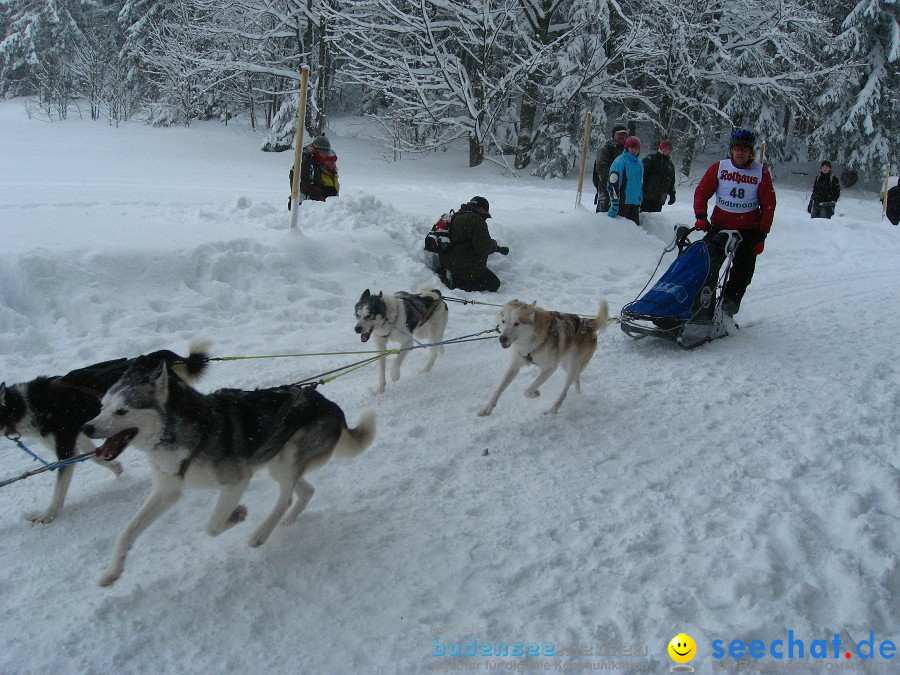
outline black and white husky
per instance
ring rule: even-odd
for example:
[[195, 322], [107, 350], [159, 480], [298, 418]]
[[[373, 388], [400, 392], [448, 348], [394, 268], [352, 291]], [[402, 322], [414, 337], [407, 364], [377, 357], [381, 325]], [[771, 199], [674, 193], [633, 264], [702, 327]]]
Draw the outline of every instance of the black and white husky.
[[[400, 351], [392, 362], [391, 377], [393, 382], [399, 380], [401, 365], [416, 341], [421, 339], [433, 344], [442, 341], [448, 320], [448, 308], [439, 291], [431, 286], [422, 287], [416, 294], [400, 291], [391, 296], [385, 296], [382, 291], [373, 296], [368, 289], [364, 291], [355, 307], [356, 323], [355, 330], [363, 343], [374, 337], [378, 350], [386, 349], [388, 340], [400, 343]], [[443, 352], [443, 345], [429, 346], [430, 358], [421, 372], [429, 372], [438, 356]], [[379, 378], [376, 394], [384, 393], [385, 387], [386, 354], [379, 361]]]
[[[150, 496], [118, 537], [109, 566], [99, 581], [102, 586], [112, 585], [122, 574], [127, 554], [140, 534], [179, 500], [186, 486], [220, 490], [217, 502], [205, 531], [214, 537], [244, 520], [248, 510], [239, 502], [253, 474], [264, 466], [281, 490], [273, 510], [252, 535], [249, 542], [254, 547], [262, 545], [280, 520], [284, 526], [292, 524], [312, 498], [315, 489], [304, 479], [305, 473], [326, 463], [334, 453], [355, 457], [371, 443], [375, 432], [374, 414], [366, 412], [355, 429], [349, 429], [342, 409], [310, 387], [287, 386], [249, 391], [222, 389], [205, 396], [174, 375], [165, 364], [142, 363], [139, 359], [103, 397], [101, 413], [82, 429], [89, 437], [107, 439], [97, 450], [99, 456], [112, 461], [132, 442], [148, 455], [154, 484]], [[288, 512], [293, 493], [298, 497], [295, 506]]]
[[[125, 372], [134, 359], [123, 358], [90, 365], [61, 376], [45, 376], [26, 382], [9, 385], [0, 382], [0, 432], [10, 438], [24, 437], [39, 440], [56, 454], [58, 460], [63, 461], [79, 454], [94, 452], [94, 446], [86, 436], [81, 433], [81, 427], [101, 411], [100, 400], [107, 391]], [[190, 355], [186, 358], [167, 350], [158, 351], [141, 357], [147, 362], [154, 363], [166, 362], [180, 369], [184, 378], [200, 378], [207, 365], [206, 343], [195, 342], [190, 348]], [[34, 523], [49, 523], [60, 514], [75, 468], [74, 463], [56, 470], [57, 479], [50, 504], [44, 512], [27, 516]], [[94, 460], [118, 476], [123, 472], [120, 462], [109, 462], [94, 458]]]

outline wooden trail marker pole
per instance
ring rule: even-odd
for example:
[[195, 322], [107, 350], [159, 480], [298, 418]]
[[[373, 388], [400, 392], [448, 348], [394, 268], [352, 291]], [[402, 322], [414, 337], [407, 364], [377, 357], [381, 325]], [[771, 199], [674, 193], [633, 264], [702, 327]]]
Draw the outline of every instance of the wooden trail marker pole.
[[885, 217], [886, 213], [887, 205], [887, 194], [889, 187], [889, 182], [891, 165], [889, 162], [886, 167], [884, 186], [883, 194], [882, 207], [882, 211], [881, 220], [883, 221]]
[[293, 171], [293, 179], [291, 189], [291, 207], [290, 229], [297, 229], [299, 220], [299, 205], [297, 201], [300, 176], [300, 169], [305, 121], [305, 115], [309, 67], [305, 65], [301, 69], [301, 76], [295, 145]]
[[582, 149], [578, 182], [576, 197], [576, 208], [581, 204], [583, 181], [586, 161], [589, 143], [591, 120], [591, 114], [589, 111], [586, 116], [584, 135]]
[[766, 143], [762, 142], [760, 146], [759, 158], [759, 162], [760, 164], [764, 164]]

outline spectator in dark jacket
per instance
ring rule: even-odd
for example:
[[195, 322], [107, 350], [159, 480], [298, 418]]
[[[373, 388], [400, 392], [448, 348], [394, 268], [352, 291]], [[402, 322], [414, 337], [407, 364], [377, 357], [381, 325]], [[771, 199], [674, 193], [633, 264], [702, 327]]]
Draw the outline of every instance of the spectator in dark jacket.
[[831, 162], [826, 160], [821, 163], [821, 172], [814, 181], [813, 190], [808, 209], [812, 218], [831, 218], [834, 212], [836, 202], [840, 196], [840, 186], [838, 178], [832, 172]]
[[898, 184], [887, 191], [886, 200], [887, 198], [886, 209], [886, 214], [890, 222], [895, 226], [900, 224], [900, 179], [898, 179]]
[[450, 249], [439, 254], [440, 267], [438, 273], [441, 280], [450, 290], [456, 288], [466, 291], [483, 291], [496, 292], [501, 284], [499, 278], [487, 268], [487, 259], [492, 253], [509, 254], [508, 247], [500, 246], [491, 237], [485, 220], [490, 217], [488, 199], [477, 195], [467, 203], [462, 205], [453, 217], [450, 228]]
[[[337, 196], [340, 188], [336, 165], [337, 157], [334, 153], [328, 139], [323, 135], [319, 135], [311, 143], [304, 147], [301, 154], [300, 177], [298, 188], [298, 204], [307, 199], [318, 201], [325, 201], [327, 197]], [[290, 185], [293, 190], [293, 182], [294, 172], [292, 167], [289, 172]], [[290, 211], [291, 203], [289, 198], [288, 208]]]
[[670, 158], [673, 150], [672, 146], [668, 141], [664, 140], [660, 142], [658, 151], [651, 154], [643, 159], [644, 174], [643, 179], [643, 201], [641, 207], [641, 212], [660, 212], [667, 196], [669, 205], [674, 204], [676, 195], [675, 188], [675, 168]]
[[595, 198], [596, 212], [607, 212], [610, 206], [609, 196], [606, 187], [608, 183], [612, 162], [624, 151], [624, 145], [628, 135], [626, 126], [622, 124], [617, 124], [612, 127], [611, 138], [606, 140], [599, 152], [594, 164], [593, 173], [593, 182], [597, 192]]

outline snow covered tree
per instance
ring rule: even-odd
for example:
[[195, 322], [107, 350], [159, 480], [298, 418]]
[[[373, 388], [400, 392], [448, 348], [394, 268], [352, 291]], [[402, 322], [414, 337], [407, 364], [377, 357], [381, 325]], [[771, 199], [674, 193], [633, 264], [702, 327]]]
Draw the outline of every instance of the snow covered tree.
[[829, 38], [820, 15], [798, 0], [781, 0], [776, 3], [759, 3], [752, 0], [689, 0], [674, 6], [661, 4], [646, 14], [648, 22], [652, 23], [658, 57], [645, 59], [649, 73], [642, 91], [655, 105], [654, 123], [659, 135], [674, 141], [681, 151], [683, 173], [687, 174], [690, 170], [696, 143], [715, 139], [735, 126], [750, 126], [768, 143], [767, 157], [778, 160], [796, 152], [796, 148], [788, 143], [792, 118], [808, 114], [810, 88], [831, 72], [820, 57], [822, 44]]
[[76, 93], [76, 81], [71, 65], [71, 55], [84, 41], [81, 12], [83, 3], [78, 0], [13, 0], [4, 7], [8, 32], [0, 46], [0, 76], [4, 93], [20, 94], [36, 94], [46, 114], [52, 117], [65, 118], [71, 101]]
[[153, 99], [157, 94], [155, 84], [147, 73], [147, 59], [151, 52], [150, 39], [153, 32], [157, 27], [174, 16], [174, 6], [177, 0], [125, 0], [118, 16], [118, 24], [123, 37], [119, 57], [123, 64], [125, 75], [125, 85], [136, 100]]
[[374, 114], [396, 150], [417, 152], [443, 147], [455, 140], [465, 139], [468, 144], [470, 166], [483, 162], [486, 147], [500, 145], [495, 135], [498, 123], [507, 112], [511, 96], [530, 71], [534, 71], [545, 54], [541, 52], [511, 56], [518, 6], [517, 0], [364, 0], [352, 4], [344, 13], [349, 37], [339, 47], [345, 58], [342, 74], [346, 81], [379, 89], [385, 110]]
[[850, 168], [867, 172], [873, 176], [880, 176], [886, 163], [896, 160], [900, 147], [897, 140], [900, 135], [900, 13], [892, 0], [859, 0], [848, 4], [841, 2], [831, 2], [838, 35], [828, 50], [840, 67], [834, 76], [830, 77], [817, 101], [819, 123], [812, 136], [813, 147], [821, 157], [841, 160]]
[[84, 24], [83, 39], [76, 46], [74, 52], [70, 56], [72, 70], [76, 77], [78, 93], [89, 101], [90, 107], [91, 119], [98, 119], [105, 104], [109, 101], [113, 91], [118, 89], [113, 83], [116, 75], [120, 35], [117, 24], [118, 4], [101, 1], [86, 6], [83, 11]]
[[[525, 168], [523, 150], [527, 150], [526, 140], [532, 141], [532, 158], [536, 161], [530, 173], [543, 176], [565, 176], [574, 166], [580, 152], [585, 112], [592, 111], [595, 145], [603, 144], [610, 117], [623, 116], [642, 95], [632, 84], [631, 75], [646, 57], [647, 49], [634, 47], [648, 41], [642, 20], [633, 21], [625, 16], [622, 5], [604, 0], [574, 0], [559, 7], [559, 16], [553, 18], [559, 37], [539, 71], [529, 76], [529, 84], [537, 75], [541, 82], [538, 92], [537, 121], [531, 132], [523, 121], [528, 115], [519, 116], [516, 168]], [[523, 110], [528, 113], [526, 94], [522, 99]], [[536, 14], [535, 10], [529, 10], [528, 15]], [[638, 116], [629, 112], [627, 118]]]

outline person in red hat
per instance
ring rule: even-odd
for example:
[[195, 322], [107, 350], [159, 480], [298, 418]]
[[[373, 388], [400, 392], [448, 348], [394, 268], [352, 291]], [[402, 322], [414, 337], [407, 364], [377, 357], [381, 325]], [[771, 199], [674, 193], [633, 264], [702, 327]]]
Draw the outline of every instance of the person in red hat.
[[[298, 204], [307, 199], [318, 201], [324, 201], [329, 197], [338, 195], [340, 187], [336, 165], [337, 157], [334, 153], [328, 139], [323, 135], [318, 135], [313, 141], [303, 148], [301, 155], [300, 174], [298, 189]], [[293, 190], [293, 166], [289, 172], [290, 185]], [[292, 209], [289, 197], [288, 210]]]
[[662, 140], [658, 147], [658, 151], [652, 153], [643, 159], [644, 172], [643, 183], [643, 199], [641, 207], [641, 212], [660, 212], [668, 195], [668, 205], [674, 204], [676, 195], [675, 188], [675, 168], [671, 158], [673, 147], [668, 141]]
[[610, 197], [610, 206], [606, 214], [611, 218], [615, 218], [620, 215], [633, 221], [636, 225], [640, 225], [640, 206], [642, 202], [643, 166], [638, 157], [641, 150], [641, 140], [635, 136], [631, 136], [626, 139], [624, 146], [625, 151], [614, 160], [611, 166], [607, 187]]

